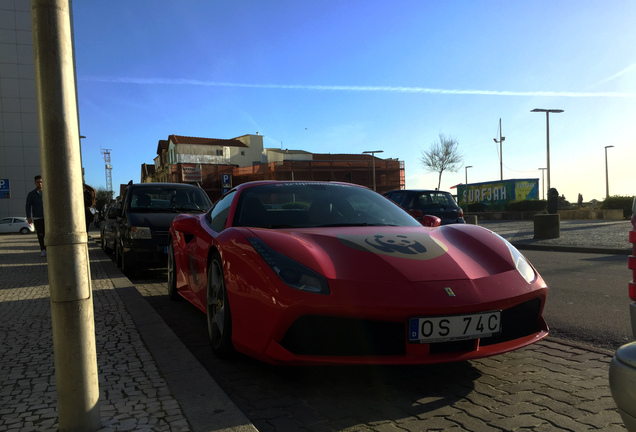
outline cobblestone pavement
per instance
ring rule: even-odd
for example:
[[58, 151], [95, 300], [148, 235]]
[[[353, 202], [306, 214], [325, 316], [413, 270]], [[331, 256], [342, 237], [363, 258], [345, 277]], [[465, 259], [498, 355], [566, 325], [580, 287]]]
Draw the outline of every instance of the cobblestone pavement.
[[[143, 321], [151, 322], [158, 317], [154, 313], [149, 317], [137, 311], [134, 320], [130, 309], [144, 309], [134, 306], [135, 297], [125, 293], [127, 289], [133, 289], [129, 282], [122, 286], [123, 274], [112, 275], [114, 265], [95, 243], [88, 241], [93, 295], [100, 394], [101, 432], [116, 431], [179, 431], [202, 430], [195, 424], [202, 416], [195, 411], [207, 407], [189, 407], [188, 402], [200, 402], [193, 396], [181, 403], [174, 394], [184, 391], [166, 380], [169, 370], [158, 366], [164, 355], [158, 350], [149, 351], [149, 337], [142, 337]], [[56, 431], [58, 427], [57, 400], [54, 366], [47, 258], [39, 256], [39, 248], [35, 235], [1, 235], [0, 243], [0, 431]], [[190, 360], [188, 356], [181, 356], [175, 360], [187, 365], [178, 377], [185, 382], [202, 380], [200, 376], [193, 377], [188, 368]], [[216, 425], [208, 424], [206, 430], [254, 430], [251, 426], [226, 429], [224, 417]], [[226, 408], [219, 400], [223, 394], [215, 400], [218, 408]], [[185, 414], [184, 407], [194, 412], [188, 419]], [[241, 418], [235, 421], [240, 426]]]
[[[0, 431], [48, 431], [57, 429], [56, 394], [50, 304], [46, 258], [39, 256], [39, 248], [33, 236], [10, 235], [0, 237], [0, 370]], [[187, 431], [189, 425], [180, 407], [158, 369], [112, 284], [97, 261], [91, 260], [91, 269], [94, 306], [100, 392], [100, 406], [103, 431], [123, 430]]]
[[[551, 338], [512, 353], [459, 364], [416, 368], [317, 368], [301, 375], [298, 369], [274, 368], [253, 361], [225, 362], [208, 357], [206, 361], [218, 370], [212, 375], [233, 399], [226, 403], [223, 391], [206, 400], [195, 399], [203, 391], [198, 383], [211, 388], [210, 376], [196, 369], [198, 362], [177, 349], [180, 342], [169, 330], [156, 331], [158, 318], [149, 314], [141, 319], [133, 311], [144, 306], [122, 286], [123, 277], [94, 241], [89, 246], [95, 313], [102, 431], [149, 430], [167, 431], [196, 430], [228, 430], [293, 431], [545, 431], [625, 431], [609, 391], [608, 372], [612, 352], [579, 347]], [[46, 258], [40, 258], [35, 235], [0, 235], [0, 431], [57, 431], [56, 399]], [[546, 247], [601, 247], [607, 250], [625, 250], [632, 245], [620, 243], [631, 227], [628, 222], [593, 221], [593, 229], [578, 221], [562, 221], [561, 238], [541, 243], [532, 239], [532, 223], [479, 222], [516, 244], [542, 244]], [[168, 293], [164, 282], [140, 283], [134, 294], [156, 299]], [[228, 426], [209, 418], [210, 411], [230, 411], [237, 407], [249, 420], [234, 416]], [[168, 356], [160, 351], [170, 344]]]

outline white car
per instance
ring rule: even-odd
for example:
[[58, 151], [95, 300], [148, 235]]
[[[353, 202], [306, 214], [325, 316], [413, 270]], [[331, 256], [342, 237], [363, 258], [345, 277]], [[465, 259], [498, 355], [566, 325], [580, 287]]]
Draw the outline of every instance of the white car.
[[18, 217], [6, 217], [1, 219], [0, 220], [0, 233], [17, 233], [26, 234], [33, 233], [34, 229], [33, 225], [28, 222], [26, 218]]

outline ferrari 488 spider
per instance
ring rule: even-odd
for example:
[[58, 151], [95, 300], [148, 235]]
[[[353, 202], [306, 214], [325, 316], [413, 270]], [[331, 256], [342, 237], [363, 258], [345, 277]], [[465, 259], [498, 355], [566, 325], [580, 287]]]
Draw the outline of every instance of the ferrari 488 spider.
[[237, 351], [272, 364], [418, 364], [468, 360], [507, 352], [543, 339], [549, 332], [542, 315], [548, 288], [531, 264], [509, 243], [496, 234], [479, 226], [460, 224], [425, 227], [391, 201], [370, 189], [347, 183], [262, 181], [243, 184], [226, 193], [205, 215], [179, 215], [171, 224], [168, 263], [168, 288], [171, 299], [184, 298], [206, 313], [211, 344], [216, 355], [224, 358]]

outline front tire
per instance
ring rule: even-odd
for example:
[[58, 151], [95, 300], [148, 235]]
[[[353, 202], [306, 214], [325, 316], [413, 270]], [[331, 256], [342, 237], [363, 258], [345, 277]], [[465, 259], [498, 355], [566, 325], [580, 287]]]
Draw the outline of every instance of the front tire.
[[135, 258], [132, 254], [132, 252], [122, 252], [121, 257], [121, 269], [124, 274], [129, 278], [134, 277], [135, 273]]
[[214, 354], [220, 358], [229, 358], [235, 353], [231, 339], [232, 327], [230, 308], [228, 300], [226, 287], [223, 273], [221, 257], [218, 253], [214, 253], [209, 263], [207, 277], [207, 286], [206, 305], [208, 332], [210, 341]]
[[181, 297], [178, 292], [176, 284], [177, 274], [174, 251], [174, 247], [171, 239], [170, 238], [168, 248], [167, 266], [168, 282], [168, 295], [171, 300], [176, 301], [180, 299]]
[[117, 267], [121, 269], [122, 265], [122, 260], [120, 247], [118, 245], [116, 241], [115, 248], [115, 264], [116, 262]]

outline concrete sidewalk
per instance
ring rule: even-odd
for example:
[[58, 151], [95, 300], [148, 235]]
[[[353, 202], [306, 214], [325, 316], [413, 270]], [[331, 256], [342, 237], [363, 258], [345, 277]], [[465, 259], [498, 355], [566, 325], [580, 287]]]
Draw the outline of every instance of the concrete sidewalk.
[[[226, 395], [110, 259], [92, 240], [88, 244], [91, 266], [100, 390], [100, 405], [103, 431], [151, 430], [156, 431], [255, 431], [254, 426]], [[56, 399], [47, 266], [46, 258], [39, 257], [39, 248], [35, 235], [1, 235], [0, 243], [0, 431], [57, 431]], [[628, 221], [562, 221], [561, 238], [537, 241], [532, 238], [532, 222], [499, 221], [478, 223], [498, 233], [520, 248], [526, 247], [613, 253], [629, 253], [631, 246], [627, 241], [627, 231], [632, 228]], [[573, 370], [579, 368], [586, 371], [594, 363], [594, 388], [597, 393], [596, 400], [586, 393], [587, 410], [595, 415], [586, 424], [596, 421], [615, 430], [622, 430], [621, 422], [610, 397], [606, 370], [611, 353], [572, 347], [552, 340], [533, 345], [530, 352]], [[585, 388], [590, 376], [577, 374], [574, 384], [562, 384], [567, 388]], [[555, 405], [566, 403], [561, 392], [555, 392]], [[477, 363], [498, 364], [502, 359], [492, 358]], [[509, 426], [520, 425], [518, 416], [513, 415]]]
[[[100, 392], [100, 406], [103, 431], [252, 431], [256, 430], [162, 320], [94, 241], [88, 241], [91, 268]], [[35, 235], [1, 235], [0, 244], [0, 431], [57, 431], [56, 395], [47, 264], [47, 257], [39, 257], [39, 246]]]

